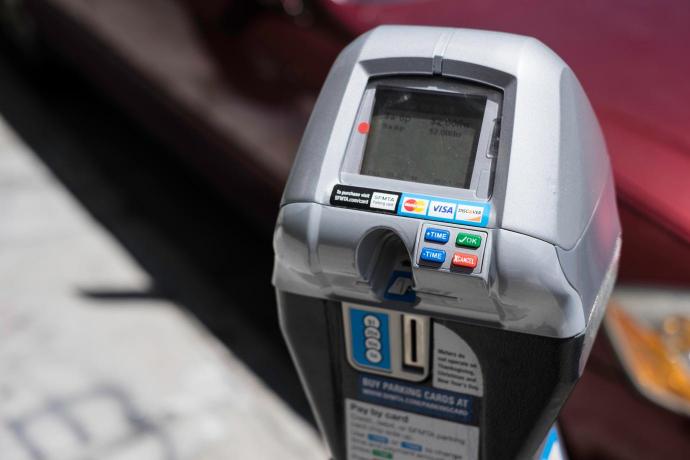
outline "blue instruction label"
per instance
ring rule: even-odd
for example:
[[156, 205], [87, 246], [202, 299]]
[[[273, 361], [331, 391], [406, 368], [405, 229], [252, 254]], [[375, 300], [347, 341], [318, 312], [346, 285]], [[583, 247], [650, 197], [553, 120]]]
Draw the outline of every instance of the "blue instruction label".
[[402, 410], [465, 424], [472, 425], [478, 425], [478, 419], [480, 399], [475, 397], [436, 388], [387, 379], [370, 375], [358, 375], [358, 395], [361, 400], [383, 405]]
[[377, 312], [352, 308], [349, 311], [350, 320], [352, 355], [353, 360], [359, 365], [372, 368], [389, 371], [391, 367], [389, 335], [389, 318], [387, 313]]

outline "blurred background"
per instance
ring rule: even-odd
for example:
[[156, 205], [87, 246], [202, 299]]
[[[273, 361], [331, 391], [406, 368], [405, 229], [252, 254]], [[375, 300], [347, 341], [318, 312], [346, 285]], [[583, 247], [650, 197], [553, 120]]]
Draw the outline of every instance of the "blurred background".
[[491, 29], [535, 36], [557, 52], [577, 73], [602, 123], [614, 167], [624, 238], [619, 283], [587, 369], [560, 417], [565, 441], [573, 460], [682, 459], [690, 458], [690, 95], [690, 3], [685, 0], [528, 0], [521, 2], [490, 0], [367, 1], [319, 0], [0, 0], [0, 460], [131, 459], [325, 458], [308, 405], [279, 332], [270, 278], [272, 265], [271, 236], [282, 189], [303, 130], [323, 80], [339, 51], [358, 35], [380, 24], [418, 24]]

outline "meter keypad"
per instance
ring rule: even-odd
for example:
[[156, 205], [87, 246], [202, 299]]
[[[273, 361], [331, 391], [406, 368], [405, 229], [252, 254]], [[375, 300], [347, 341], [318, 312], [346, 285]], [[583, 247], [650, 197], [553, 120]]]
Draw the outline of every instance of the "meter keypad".
[[417, 242], [417, 252], [416, 263], [421, 267], [434, 270], [451, 272], [464, 275], [479, 274], [482, 270], [482, 263], [488, 236], [488, 232], [467, 228], [427, 223], [423, 223], [422, 230]]

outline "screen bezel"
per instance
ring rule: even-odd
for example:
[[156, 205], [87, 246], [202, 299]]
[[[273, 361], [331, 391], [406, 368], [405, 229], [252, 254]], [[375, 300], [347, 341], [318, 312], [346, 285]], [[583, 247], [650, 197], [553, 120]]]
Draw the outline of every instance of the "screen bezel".
[[[369, 122], [370, 128], [367, 134], [360, 170], [360, 175], [366, 175], [434, 185], [442, 185], [456, 188], [469, 189], [480, 139], [481, 129], [484, 122], [484, 114], [487, 105], [485, 96], [444, 92], [429, 90], [421, 90], [396, 86], [378, 85], [374, 94], [373, 107]], [[386, 175], [381, 171], [377, 174], [371, 171], [364, 172], [368, 159], [375, 163], [382, 157], [382, 152], [372, 146], [372, 136], [375, 125], [374, 119], [380, 98], [381, 92], [408, 94], [413, 99], [417, 94], [420, 98], [429, 97], [437, 97], [437, 101], [442, 101], [449, 106], [463, 103], [467, 99], [473, 98], [477, 102], [481, 102], [481, 111], [476, 118], [470, 119], [470, 123], [475, 123], [475, 129], [465, 160], [467, 165], [462, 176], [454, 179], [447, 179], [442, 183], [434, 183], [431, 177], [422, 178], [418, 180], [402, 177], [396, 177], [392, 174]], [[399, 115], [403, 114], [413, 119], [425, 120], [432, 116], [441, 117], [445, 115], [441, 112], [417, 111], [398, 109], [392, 110]], [[412, 160], [412, 158], [424, 154], [431, 158], [435, 157], [437, 161], [445, 155], [446, 165], [451, 167], [447, 152], [437, 152], [428, 150], [424, 152], [412, 151], [407, 148], [403, 158]], [[403, 176], [409, 173], [403, 171], [398, 171], [398, 176]], [[382, 130], [378, 135], [385, 138], [386, 132]], [[414, 160], [419, 161], [419, 157]]]
[[[364, 93], [350, 135], [340, 172], [340, 180], [343, 184], [396, 191], [440, 196], [462, 200], [489, 201], [491, 194], [498, 147], [494, 139], [499, 134], [503, 94], [501, 90], [484, 85], [448, 78], [418, 78], [388, 77], [370, 80]], [[436, 93], [476, 95], [486, 97], [487, 101], [476, 153], [469, 188], [463, 188], [408, 181], [384, 177], [361, 174], [367, 136], [358, 132], [358, 124], [363, 120], [371, 120], [376, 90], [379, 86], [404, 90], [427, 91]]]

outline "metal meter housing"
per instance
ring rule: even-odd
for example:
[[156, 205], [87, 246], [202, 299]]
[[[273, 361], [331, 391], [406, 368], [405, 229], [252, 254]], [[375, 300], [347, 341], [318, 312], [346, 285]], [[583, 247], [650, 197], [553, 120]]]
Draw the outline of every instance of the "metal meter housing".
[[[484, 369], [485, 392], [481, 410], [480, 458], [528, 458], [538, 447], [583, 368], [615, 279], [620, 245], [620, 230], [611, 169], [604, 139], [592, 107], [571, 68], [537, 39], [497, 32], [409, 26], [383, 26], [366, 33], [346, 48], [334, 63], [313, 110], [283, 195], [274, 240], [276, 254], [273, 281], [277, 289], [281, 325], [334, 458], [347, 459], [343, 430], [343, 401], [355, 391], [359, 371], [419, 382], [429, 377], [429, 365], [414, 373], [402, 366], [379, 369], [376, 364], [363, 365], [354, 355], [343, 305], [367, 305], [375, 315], [378, 310], [417, 315], [453, 329], [475, 349]], [[396, 273], [407, 273], [408, 290], [391, 295]], [[443, 143], [430, 136], [432, 129], [454, 130]], [[417, 133], [406, 144], [395, 130]], [[407, 148], [422, 152], [420, 157], [405, 156]], [[403, 117], [404, 128], [385, 123]], [[434, 118], [425, 114], [431, 109], [443, 114]], [[470, 150], [471, 158], [457, 154], [464, 149]]]

